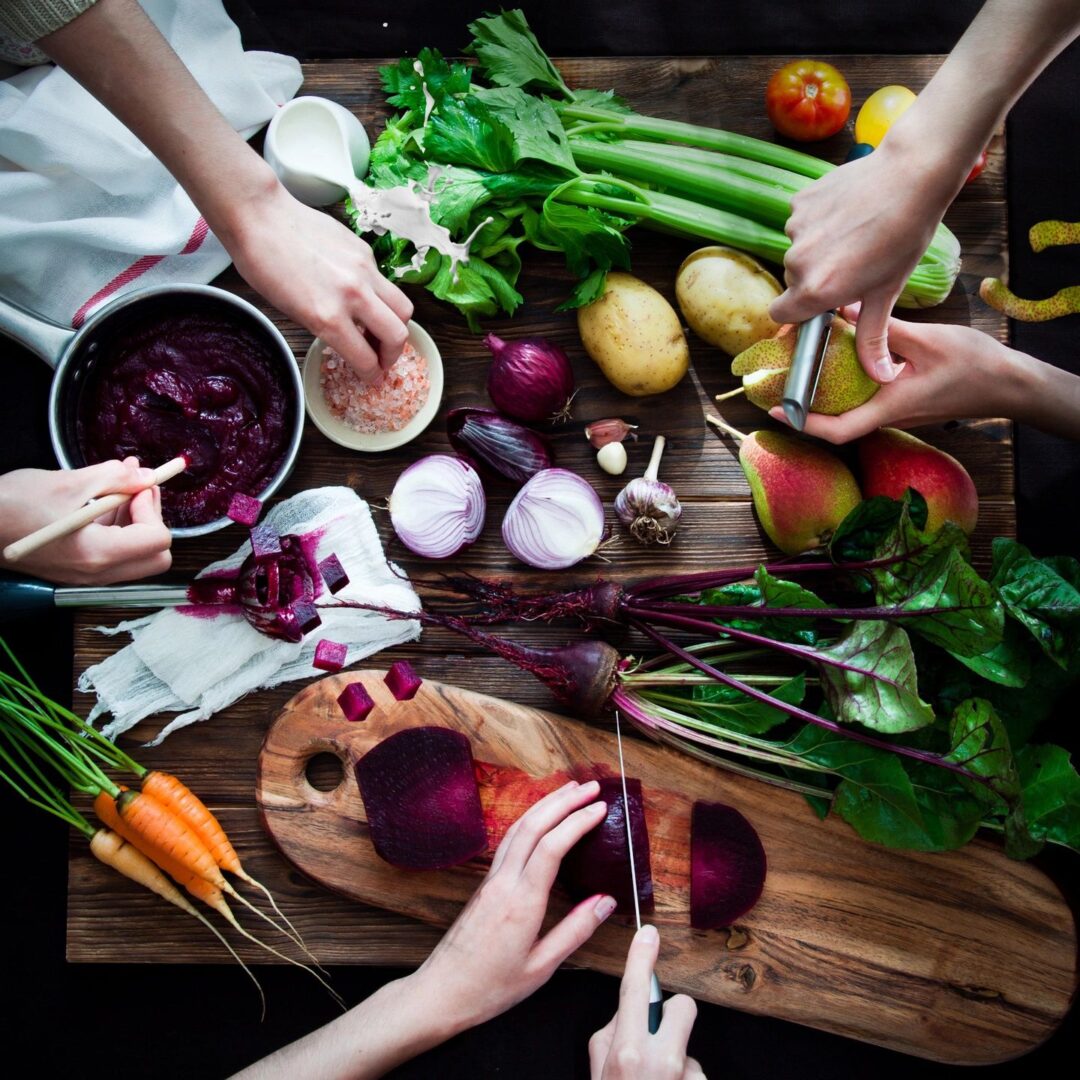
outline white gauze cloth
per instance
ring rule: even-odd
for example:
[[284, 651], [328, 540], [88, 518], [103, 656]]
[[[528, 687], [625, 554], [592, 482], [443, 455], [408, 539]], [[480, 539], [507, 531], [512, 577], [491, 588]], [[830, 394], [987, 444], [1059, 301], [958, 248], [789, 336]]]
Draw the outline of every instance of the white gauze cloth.
[[[332, 596], [323, 591], [316, 601], [323, 622], [298, 644], [272, 638], [254, 629], [242, 615], [224, 612], [207, 619], [170, 609], [111, 627], [97, 627], [104, 634], [131, 633], [132, 643], [80, 675], [79, 690], [96, 694], [98, 700], [88, 718], [91, 723], [107, 711], [114, 718], [101, 729], [111, 739], [158, 712], [186, 710], [168, 724], [150, 745], [155, 745], [173, 731], [210, 716], [252, 690], [321, 674], [312, 664], [316, 643], [324, 637], [347, 645], [347, 664], [418, 637], [421, 629], [416, 621], [391, 620], [368, 610], [323, 608], [337, 600], [352, 600], [412, 613], [422, 606], [405, 575], [386, 561], [368, 506], [350, 487], [329, 487], [302, 492], [271, 509], [262, 520], [279, 534], [303, 534], [321, 530], [315, 555], [319, 561], [335, 553], [349, 578], [349, 584]], [[208, 566], [202, 573], [237, 569], [252, 549], [247, 541], [232, 556]]]
[[[207, 228], [195, 206], [160, 162], [107, 109], [62, 70], [43, 64], [0, 82], [0, 295], [60, 326], [80, 325], [91, 310], [118, 294], [139, 287], [175, 281], [208, 283], [231, 263], [228, 254]], [[231, 125], [247, 139], [267, 123], [278, 107], [293, 97], [303, 80], [295, 58], [267, 52], [243, 52], [238, 30], [217, 0], [141, 0], [142, 6]]]

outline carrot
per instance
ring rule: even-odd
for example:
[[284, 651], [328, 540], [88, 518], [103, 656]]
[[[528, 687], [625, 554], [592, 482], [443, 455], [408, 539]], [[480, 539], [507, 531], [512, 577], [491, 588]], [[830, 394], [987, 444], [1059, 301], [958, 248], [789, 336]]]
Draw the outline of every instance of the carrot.
[[[200, 874], [196, 869], [174, 858], [166, 852], [148, 842], [146, 837], [135, 831], [123, 817], [117, 801], [105, 791], [100, 791], [94, 800], [94, 810], [100, 820], [140, 851], [190, 893], [216, 911], [241, 934], [279, 957], [302, 967], [306, 966], [284, 955], [244, 930], [239, 924], [222, 894], [223, 890], [247, 907], [292, 941], [318, 966], [318, 962], [299, 938], [291, 935], [280, 927], [268, 916], [242, 897], [218, 874], [221, 882], [215, 882]], [[136, 794], [121, 786], [121, 800], [128, 794]], [[152, 801], [152, 797], [143, 793], [142, 797]], [[334, 991], [326, 987], [336, 997]]]
[[154, 798], [187, 824], [201, 839], [219, 867], [246, 879], [234, 848], [216, 817], [194, 793], [176, 777], [163, 771], [154, 769], [142, 777], [141, 790]]
[[308, 956], [315, 960], [293, 925], [280, 909], [269, 889], [246, 873], [235, 850], [224, 829], [209, 808], [178, 777], [160, 770], [151, 770], [142, 777], [141, 790], [154, 798], [190, 827], [200, 838], [220, 868], [236, 876], [264, 893], [275, 912], [288, 928], [292, 936]]
[[175, 860], [152, 848], [135, 832], [121, 818], [114, 799], [107, 792], [101, 791], [94, 799], [93, 806], [99, 820], [133, 846], [181, 885], [192, 895], [206, 904], [231, 922], [234, 916], [225, 901], [221, 889], [213, 883], [199, 876]]
[[259, 993], [262, 1007], [262, 1018], [265, 1019], [266, 1003], [264, 994], [260, 984], [251, 971], [220, 932], [194, 907], [152, 861], [132, 844], [110, 829], [103, 828], [95, 831], [90, 839], [90, 850], [101, 862], [133, 881], [143, 886], [198, 920], [216, 936], [253, 981]]
[[121, 819], [132, 833], [142, 841], [136, 845], [152, 857], [155, 852], [183, 866], [190, 872], [210, 882], [227, 893], [230, 889], [214, 859], [198, 835], [154, 798], [144, 793], [128, 790], [122, 792], [116, 802], [116, 807]]

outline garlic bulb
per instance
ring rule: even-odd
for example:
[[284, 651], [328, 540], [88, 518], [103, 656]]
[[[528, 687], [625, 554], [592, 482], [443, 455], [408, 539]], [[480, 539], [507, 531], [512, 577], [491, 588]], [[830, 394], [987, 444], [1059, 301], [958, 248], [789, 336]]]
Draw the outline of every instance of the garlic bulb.
[[663, 436], [657, 436], [648, 468], [643, 476], [630, 481], [615, 499], [614, 508], [619, 520], [628, 527], [632, 535], [644, 545], [671, 543], [682, 513], [682, 507], [672, 488], [657, 479], [659, 463], [666, 441]]

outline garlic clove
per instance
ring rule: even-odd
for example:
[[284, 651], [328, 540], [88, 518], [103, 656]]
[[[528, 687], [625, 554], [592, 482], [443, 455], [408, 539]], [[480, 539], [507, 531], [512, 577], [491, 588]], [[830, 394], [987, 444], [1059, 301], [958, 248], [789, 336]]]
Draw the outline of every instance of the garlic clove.
[[612, 475], [620, 475], [625, 471], [628, 461], [626, 449], [621, 441], [608, 442], [601, 446], [597, 453], [597, 462], [604, 471]]
[[592, 422], [585, 429], [585, 435], [595, 449], [599, 450], [611, 443], [621, 443], [629, 435], [636, 439], [636, 433], [637, 425], [631, 425], [618, 418], [610, 418]]

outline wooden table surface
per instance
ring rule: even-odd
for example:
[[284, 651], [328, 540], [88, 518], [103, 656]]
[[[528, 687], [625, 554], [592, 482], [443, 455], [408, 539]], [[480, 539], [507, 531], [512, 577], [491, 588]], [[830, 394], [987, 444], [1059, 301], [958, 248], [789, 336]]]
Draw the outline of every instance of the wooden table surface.
[[[569, 288], [561, 260], [529, 250], [520, 284], [526, 302], [512, 320], [492, 320], [486, 328], [508, 337], [543, 334], [567, 348], [580, 386], [573, 421], [553, 434], [557, 460], [592, 480], [608, 506], [627, 478], [643, 471], [655, 433], [669, 438], [661, 476], [677, 490], [685, 509], [676, 542], [662, 550], [640, 548], [626, 537], [604, 564], [595, 559], [556, 577], [525, 570], [502, 548], [497, 527], [512, 491], [491, 491], [485, 536], [456, 561], [457, 568], [548, 586], [590, 582], [599, 574], [626, 582], [650, 574], [749, 564], [775, 554], [756, 524], [747, 486], [731, 444], [708, 431], [701, 417], [713, 394], [734, 386], [726, 355], [690, 336], [693, 371], [674, 391], [654, 399], [627, 399], [607, 384], [580, 348], [573, 316], [552, 313]], [[334, 963], [415, 964], [424, 958], [440, 932], [402, 917], [343, 900], [304, 880], [278, 857], [258, 824], [253, 797], [256, 758], [268, 723], [302, 684], [294, 683], [251, 695], [205, 722], [180, 731], [154, 750], [138, 750], [139, 761], [179, 772], [218, 814], [252, 873], [270, 886], [315, 953]], [[79, 837], [70, 849], [67, 957], [77, 962], [223, 962], [223, 952], [214, 939], [191, 920], [99, 865]], [[764, 138], [774, 138], [761, 102], [761, 88], [776, 65], [770, 56], [714, 59], [578, 59], [559, 62], [570, 85], [618, 87], [640, 111], [727, 127]], [[415, 291], [416, 318], [439, 343], [448, 376], [443, 409], [426, 434], [405, 449], [376, 456], [355, 455], [329, 442], [308, 423], [299, 462], [281, 495], [327, 484], [348, 484], [374, 505], [387, 496], [401, 468], [426, 454], [448, 448], [441, 418], [450, 407], [488, 404], [484, 388], [489, 352], [452, 310]], [[928, 313], [903, 313], [908, 317], [967, 323], [1005, 340], [1006, 321], [977, 298], [978, 281], [1005, 268], [1006, 216], [1003, 142], [996, 138], [983, 177], [961, 193], [946, 219], [963, 244], [963, 274], [946, 303]], [[919, 433], [966, 464], [980, 494], [980, 522], [973, 541], [976, 563], [986, 568], [991, 536], [1015, 534], [1012, 428], [1005, 420], [946, 424]], [[481, 655], [459, 638], [429, 630], [418, 643], [381, 654], [370, 665], [407, 656], [421, 675], [537, 706], [551, 706], [544, 688], [501, 660]], [[307, 63], [302, 92], [334, 98], [356, 112], [374, 138], [384, 114], [374, 60]], [[927, 56], [838, 57], [858, 103], [877, 86], [898, 82], [920, 90], [941, 61]], [[582, 431], [586, 421], [617, 415], [641, 426], [626, 478], [609, 478], [596, 467]], [[633, 231], [633, 271], [673, 299], [674, 271], [696, 243]], [[242, 543], [242, 530], [235, 528], [175, 545], [175, 576], [189, 575]], [[121, 613], [80, 613], [76, 625], [76, 675], [123, 644], [91, 630]], [[763, 424], [763, 414], [742, 400], [725, 405], [724, 416], [744, 431]], [[395, 545], [385, 513], [375, 513], [388, 552], [412, 573], [430, 569]], [[312, 337], [278, 313], [267, 310], [301, 359]], [[839, 162], [851, 144], [849, 129], [820, 147], [824, 155]], [[565, 639], [570, 630], [528, 627], [524, 635], [533, 641]], [[139, 726], [125, 745], [137, 746], [161, 727], [161, 719]], [[231, 271], [217, 282], [263, 305]], [[244, 959], [261, 963], [267, 956], [236, 940]], [[76, 706], [87, 710], [93, 702], [76, 692]]]

